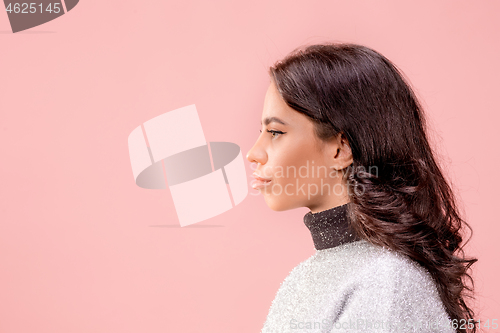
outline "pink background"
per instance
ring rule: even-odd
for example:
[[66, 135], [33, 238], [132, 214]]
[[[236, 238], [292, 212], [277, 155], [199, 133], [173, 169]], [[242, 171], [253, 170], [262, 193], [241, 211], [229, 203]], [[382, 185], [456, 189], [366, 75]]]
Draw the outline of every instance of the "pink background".
[[[475, 268], [478, 319], [500, 319], [500, 299], [498, 251], [499, 220], [497, 216], [500, 182], [495, 168], [500, 162], [498, 150], [500, 50], [500, 0], [481, 1], [437, 0], [404, 1], [396, 0], [260, 1], [106, 1], [82, 0], [69, 14], [24, 32], [11, 34], [6, 12], [0, 12], [0, 175], [0, 332], [32, 333], [125, 332], [259, 332], [279, 285], [292, 268], [315, 252], [310, 235], [302, 220], [307, 208], [275, 213], [252, 188], [246, 200], [228, 212], [189, 227], [180, 228], [169, 190], [144, 190], [134, 184], [126, 140], [133, 128], [160, 114], [190, 104], [196, 104], [207, 141], [227, 141], [239, 144], [245, 155], [258, 137], [264, 96], [269, 81], [267, 67], [301, 44], [328, 41], [356, 42], [374, 48], [396, 63], [409, 77], [428, 114], [434, 141], [474, 233], [466, 252], [480, 259]], [[245, 160], [250, 185], [252, 165]]]

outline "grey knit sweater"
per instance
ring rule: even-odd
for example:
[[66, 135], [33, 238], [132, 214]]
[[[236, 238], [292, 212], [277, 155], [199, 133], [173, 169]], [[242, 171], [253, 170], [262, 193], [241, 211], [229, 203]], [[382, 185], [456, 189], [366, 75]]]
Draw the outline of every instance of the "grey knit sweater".
[[435, 283], [429, 273], [422, 267], [405, 256], [385, 248], [373, 245], [364, 240], [360, 240], [350, 228], [346, 212], [350, 203], [317, 213], [307, 213], [304, 217], [304, 222], [311, 232], [316, 251], [311, 257], [302, 262], [292, 270], [282, 283], [272, 303], [261, 333], [310, 332], [445, 332], [455, 332], [451, 327], [445, 310], [438, 294]]

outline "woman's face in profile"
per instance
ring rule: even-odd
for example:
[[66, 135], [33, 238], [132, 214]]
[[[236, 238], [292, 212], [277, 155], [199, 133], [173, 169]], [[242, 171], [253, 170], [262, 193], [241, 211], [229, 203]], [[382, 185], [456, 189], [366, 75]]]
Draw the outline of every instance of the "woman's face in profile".
[[[247, 154], [246, 159], [257, 164], [254, 176], [270, 180], [265, 183], [254, 181], [253, 187], [257, 184], [262, 184], [255, 189], [262, 193], [268, 206], [275, 211], [280, 211], [307, 206], [314, 212], [329, 208], [337, 200], [336, 196], [343, 195], [335, 169], [330, 167], [333, 163], [333, 157], [338, 146], [334, 140], [327, 145], [318, 139], [314, 133], [314, 124], [308, 117], [292, 109], [284, 101], [272, 80], [266, 93], [261, 121], [261, 133], [254, 145]], [[331, 176], [335, 171], [335, 177]]]

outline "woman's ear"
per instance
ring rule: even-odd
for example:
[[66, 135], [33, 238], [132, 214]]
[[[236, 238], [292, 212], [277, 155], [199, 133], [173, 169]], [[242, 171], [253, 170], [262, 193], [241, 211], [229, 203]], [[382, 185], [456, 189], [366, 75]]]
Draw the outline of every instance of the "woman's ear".
[[337, 170], [342, 170], [346, 168], [353, 163], [353, 158], [351, 148], [347, 139], [343, 133], [339, 133], [333, 143], [335, 147], [335, 151], [333, 155], [332, 166]]

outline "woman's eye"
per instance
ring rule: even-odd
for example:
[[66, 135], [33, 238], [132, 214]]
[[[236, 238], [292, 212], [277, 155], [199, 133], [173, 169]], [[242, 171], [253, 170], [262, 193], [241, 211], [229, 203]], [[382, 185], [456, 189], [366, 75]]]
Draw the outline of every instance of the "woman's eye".
[[[267, 132], [271, 133], [274, 139], [275, 138], [277, 137], [277, 135], [284, 134], [284, 132], [280, 131], [271, 130], [267, 130]], [[260, 133], [262, 133], [262, 130], [260, 130]]]
[[283, 132], [279, 131], [267, 130], [267, 132], [271, 133], [274, 139], [275, 138], [279, 136], [277, 135], [284, 134]]

